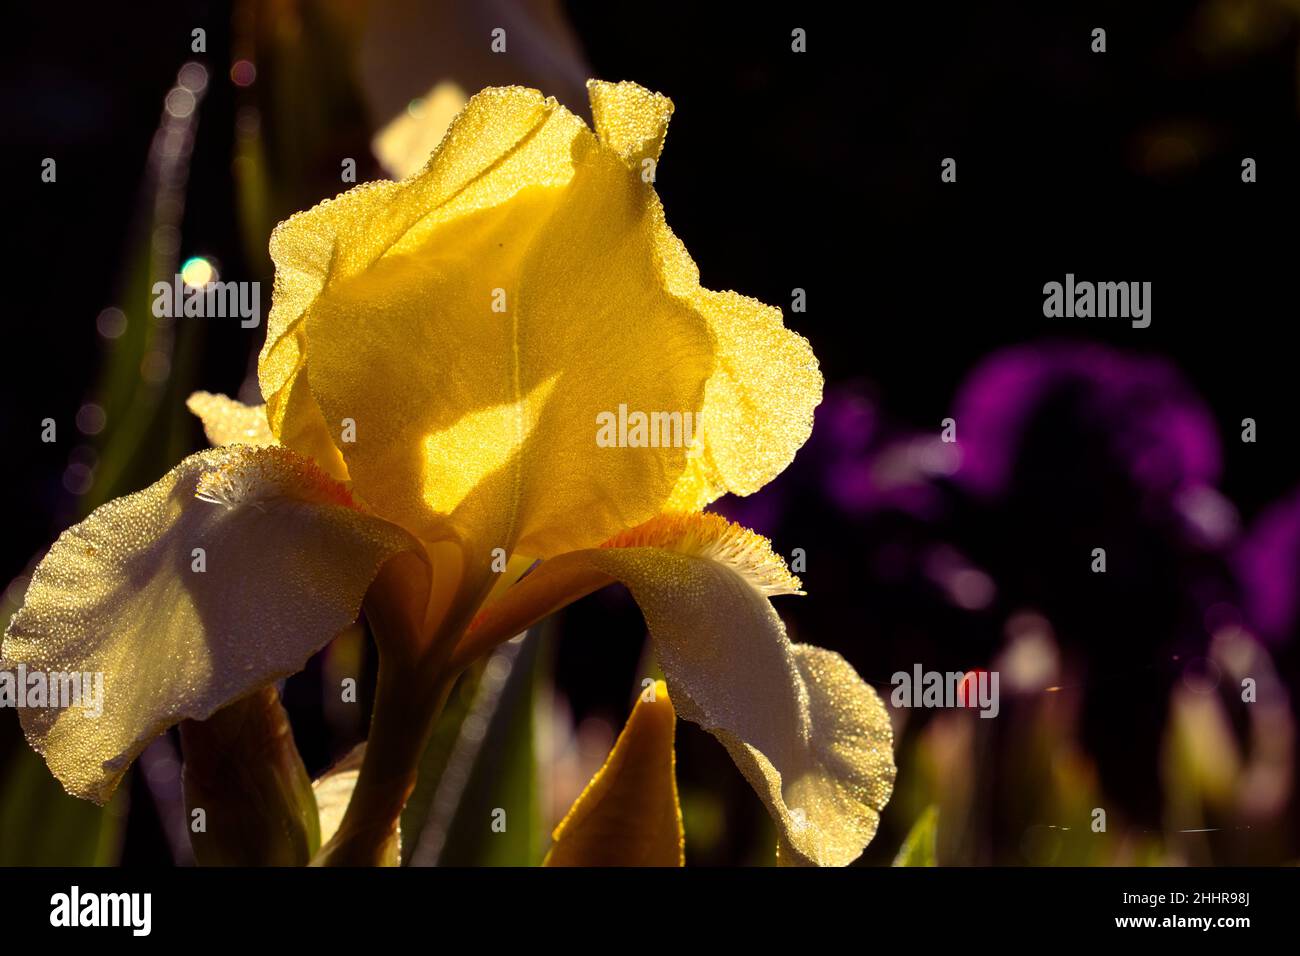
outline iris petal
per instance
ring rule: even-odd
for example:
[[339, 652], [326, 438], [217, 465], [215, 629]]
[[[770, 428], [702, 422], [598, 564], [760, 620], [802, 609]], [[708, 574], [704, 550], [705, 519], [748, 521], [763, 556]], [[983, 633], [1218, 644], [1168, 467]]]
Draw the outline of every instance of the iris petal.
[[223, 395], [200, 391], [192, 394], [187, 401], [187, 408], [201, 420], [207, 438], [214, 447], [233, 444], [262, 446], [278, 444], [270, 429], [265, 405], [249, 406]]
[[798, 591], [799, 585], [764, 539], [712, 514], [664, 516], [597, 548], [569, 553], [542, 563], [481, 615], [456, 655], [466, 660], [578, 597], [614, 580], [623, 582], [640, 605], [679, 715], [704, 727], [722, 742], [776, 821], [786, 861], [842, 866], [854, 860], [875, 834], [880, 812], [891, 793], [895, 773], [890, 718], [877, 695], [836, 652], [790, 642], [768, 596]]
[[372, 578], [389, 557], [421, 547], [401, 529], [358, 510], [344, 488], [287, 448], [231, 446], [193, 454], [148, 489], [108, 503], [60, 536], [35, 571], [24, 604], [12, 620], [0, 648], [0, 668], [33, 672], [102, 675], [102, 712], [96, 715], [86, 708], [27, 708], [19, 713], [28, 739], [70, 793], [105, 802], [132, 761], [154, 737], [185, 718], [204, 720], [221, 707], [299, 669], [309, 657], [355, 619]]
[[[488, 89], [472, 98], [424, 169], [399, 183], [367, 184], [281, 224], [272, 240], [277, 290], [259, 371], [272, 429], [284, 443], [316, 458], [378, 513], [429, 540], [449, 523], [473, 565], [485, 564], [494, 548], [538, 558], [589, 547], [668, 508], [694, 510], [726, 491], [751, 493], [786, 466], [807, 436], [822, 381], [807, 341], [783, 328], [780, 311], [737, 294], [701, 289], [697, 267], [667, 225], [645, 163], [658, 158], [672, 109], [671, 100], [630, 83], [589, 83], [596, 133], [554, 101], [520, 88]], [[603, 447], [597, 440], [599, 418], [621, 411], [703, 417], [701, 445], [693, 451], [677, 441]], [[353, 438], [339, 440], [344, 421], [355, 425]]]

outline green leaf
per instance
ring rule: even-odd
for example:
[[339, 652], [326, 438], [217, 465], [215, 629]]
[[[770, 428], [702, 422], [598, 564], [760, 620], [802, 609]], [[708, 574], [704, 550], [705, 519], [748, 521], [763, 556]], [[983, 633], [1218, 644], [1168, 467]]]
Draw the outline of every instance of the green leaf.
[[[29, 866], [100, 866], [117, 864], [129, 801], [129, 786], [122, 785], [104, 808], [68, 795], [49, 771], [41, 757], [29, 748], [15, 718], [10, 726], [0, 726], [0, 822], [0, 867]], [[11, 600], [4, 600], [0, 617], [0, 634], [5, 630], [17, 606]]]
[[486, 660], [467, 714], [462, 718], [452, 752], [446, 759], [432, 797], [427, 800], [429, 810], [417, 843], [408, 851], [411, 865], [476, 866], [535, 866], [540, 862], [546, 841], [540, 818], [540, 801], [534, 745], [534, 712], [537, 686], [542, 677], [540, 664], [543, 635], [534, 629], [521, 640], [504, 643]]
[[64, 792], [38, 755], [22, 744], [13, 751], [0, 778], [0, 866], [111, 866], [117, 862], [128, 803], [128, 787], [122, 785], [105, 808], [76, 798]]
[[[463, 738], [464, 723], [479, 695], [481, 681], [486, 661], [479, 661], [470, 667], [459, 679], [452, 691], [421, 758], [416, 786], [403, 811], [401, 819], [401, 843], [402, 865], [410, 865], [415, 850], [434, 811], [435, 800], [442, 798], [444, 802], [449, 798], [442, 778], [447, 767], [455, 758], [463, 759], [466, 743]], [[440, 825], [435, 818], [434, 827]]]
[[893, 866], [906, 867], [932, 867], [937, 865], [936, 856], [938, 814], [938, 805], [930, 805], [917, 819], [910, 830], [893, 862]]

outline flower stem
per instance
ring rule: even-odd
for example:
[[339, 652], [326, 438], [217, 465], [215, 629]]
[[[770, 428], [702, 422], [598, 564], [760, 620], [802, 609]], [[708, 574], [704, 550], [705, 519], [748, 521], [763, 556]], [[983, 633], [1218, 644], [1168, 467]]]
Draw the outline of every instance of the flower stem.
[[379, 652], [379, 668], [374, 708], [362, 767], [339, 829], [312, 861], [312, 865], [367, 866], [400, 866], [400, 816], [416, 785], [419, 765], [437, 720], [463, 667], [450, 662], [451, 652], [481, 600], [486, 585], [481, 581], [464, 589], [458, 601], [443, 609], [437, 624], [430, 621], [427, 565], [394, 559], [380, 573], [367, 596], [366, 612]]
[[374, 712], [362, 767], [352, 797], [338, 830], [313, 861], [313, 865], [348, 866], [395, 866], [400, 864], [400, 842], [398, 826], [402, 811], [415, 786], [419, 761], [448, 696], [455, 677], [424, 680], [407, 668], [381, 658]]

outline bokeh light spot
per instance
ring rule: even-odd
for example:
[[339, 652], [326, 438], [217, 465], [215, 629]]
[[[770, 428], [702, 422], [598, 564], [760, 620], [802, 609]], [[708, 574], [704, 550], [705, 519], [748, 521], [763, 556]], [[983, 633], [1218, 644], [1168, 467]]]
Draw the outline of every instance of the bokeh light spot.
[[194, 111], [197, 101], [194, 95], [190, 90], [178, 86], [172, 89], [167, 95], [165, 102], [165, 108], [168, 114], [178, 119], [188, 118]]
[[195, 61], [191, 61], [184, 64], [178, 72], [177, 81], [179, 87], [194, 94], [200, 93], [206, 88], [208, 81], [208, 72], [204, 65]]
[[182, 280], [187, 287], [195, 289], [202, 288], [217, 278], [216, 270], [210, 261], [202, 257], [191, 257], [184, 262], [181, 269]]
[[87, 435], [95, 435], [100, 433], [106, 425], [106, 413], [102, 407], [94, 403], [85, 403], [79, 410], [76, 416], [76, 425], [79, 431]]
[[245, 88], [250, 86], [255, 82], [257, 73], [255, 65], [247, 59], [240, 59], [233, 64], [230, 71], [231, 80], [237, 86]]
[[103, 337], [109, 339], [117, 339], [125, 332], [127, 324], [125, 313], [117, 307], [108, 307], [100, 312], [96, 320], [97, 331]]

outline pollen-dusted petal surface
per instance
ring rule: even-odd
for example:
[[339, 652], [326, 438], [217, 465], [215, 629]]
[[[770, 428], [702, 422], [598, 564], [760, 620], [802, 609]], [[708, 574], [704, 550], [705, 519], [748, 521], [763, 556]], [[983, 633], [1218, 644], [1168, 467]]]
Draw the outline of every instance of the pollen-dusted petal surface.
[[[331, 284], [364, 273], [421, 220], [480, 178], [542, 122], [548, 111], [538, 94], [513, 88], [487, 90], [472, 99], [464, 112], [455, 120], [425, 173], [398, 183], [383, 181], [360, 185], [280, 224], [271, 237], [270, 250], [276, 269], [273, 302], [268, 321], [267, 337], [259, 361], [259, 381], [266, 400], [273, 431], [287, 444], [319, 459], [321, 442], [333, 443], [333, 423], [326, 425], [310, 389], [293, 385], [307, 374], [308, 346], [303, 320], [314, 302]], [[363, 355], [365, 343], [358, 339], [351, 343]], [[285, 421], [295, 424], [290, 434], [282, 430]]]
[[691, 457], [666, 508], [681, 511], [697, 511], [727, 492], [744, 495], [756, 492], [787, 467], [812, 431], [814, 409], [821, 403], [823, 381], [815, 355], [806, 339], [784, 327], [780, 310], [736, 293], [697, 289], [691, 298], [695, 309], [707, 320], [715, 341], [715, 370], [707, 383], [702, 413], [702, 446], [699, 453]]
[[771, 813], [785, 847], [803, 862], [842, 866], [855, 859], [875, 834], [880, 810], [890, 797], [895, 772], [889, 716], [877, 695], [837, 653], [791, 642], [767, 595], [797, 591], [798, 583], [762, 538], [711, 515], [665, 516], [609, 541], [605, 547], [568, 553], [543, 562], [483, 613], [457, 649], [458, 660], [473, 657], [572, 600], [614, 579], [624, 583], [642, 608], [678, 714], [718, 736]]
[[641, 164], [645, 158], [657, 160], [662, 150], [667, 129], [674, 107], [669, 98], [629, 82], [613, 83], [589, 79], [587, 86], [595, 131], [602, 143], [617, 152], [639, 172], [647, 168]]
[[[714, 368], [707, 382], [703, 407], [700, 449], [689, 460], [664, 511], [698, 511], [725, 493], [752, 494], [785, 469], [811, 432], [814, 410], [821, 401], [823, 381], [815, 355], [806, 339], [784, 327], [780, 310], [734, 292], [716, 292], [701, 288], [696, 263], [660, 215], [656, 220], [659, 263], [664, 286], [700, 316], [714, 340]], [[588, 85], [596, 131], [602, 142], [619, 153], [640, 176], [654, 169], [646, 159], [658, 161], [673, 108], [672, 101], [632, 83], [609, 83], [592, 80]]]
[[[314, 462], [326, 473], [339, 481], [346, 482], [349, 478], [346, 465], [338, 447], [342, 441], [345, 428], [355, 429], [354, 421], [339, 418], [333, 427], [326, 421], [310, 390], [308, 372], [304, 364], [294, 374], [284, 389], [271, 397], [267, 404], [267, 416], [272, 431], [282, 444]], [[303, 334], [300, 330], [283, 340], [287, 348], [291, 343], [295, 350]]]
[[249, 406], [223, 395], [200, 391], [192, 394], [187, 401], [187, 408], [201, 420], [206, 436], [213, 447], [234, 444], [264, 446], [278, 444], [270, 429], [265, 405]]
[[[376, 510], [418, 533], [445, 517], [485, 560], [493, 547], [540, 557], [592, 544], [657, 512], [686, 466], [686, 447], [602, 447], [597, 441], [599, 415], [619, 411], [692, 413], [699, 408], [713, 361], [713, 343], [703, 320], [664, 287], [656, 265], [659, 211], [647, 184], [570, 113], [534, 94], [500, 104], [499, 109], [541, 114], [541, 121], [489, 171], [429, 213], [362, 275], [336, 282], [313, 304], [307, 321], [312, 391], [328, 421], [350, 414], [357, 420], [356, 443], [341, 446], [355, 490]], [[445, 148], [421, 176], [435, 175]]]
[[28, 708], [19, 712], [28, 739], [70, 793], [105, 802], [131, 761], [156, 735], [185, 718], [206, 719], [220, 707], [302, 667], [306, 659], [355, 619], [369, 583], [388, 557], [421, 547], [403, 530], [354, 508], [347, 491], [311, 463], [282, 447], [229, 446], [192, 455], [148, 489], [108, 503], [60, 536], [35, 571], [22, 608], [14, 616], [0, 648], [0, 668], [102, 674], [102, 713], [94, 717], [86, 708]]
[[783, 560], [774, 553], [768, 539], [719, 515], [710, 513], [668, 513], [621, 533], [602, 544], [604, 549], [659, 548], [694, 557], [707, 559], [726, 566], [742, 577], [755, 589], [768, 596], [803, 593], [801, 581], [790, 572]]
[[[536, 90], [490, 88], [472, 98], [424, 169], [399, 183], [367, 184], [280, 224], [271, 240], [277, 287], [259, 372], [272, 429], [284, 443], [318, 459], [376, 512], [421, 535], [449, 525], [477, 562], [496, 548], [542, 558], [591, 545], [662, 512], [670, 500], [688, 511], [728, 490], [748, 494], [783, 468], [806, 437], [822, 382], [806, 342], [782, 327], [779, 311], [736, 295], [700, 289], [698, 270], [670, 229], [644, 163], [658, 157], [673, 105], [668, 99], [629, 83], [589, 85], [596, 131]], [[635, 427], [635, 416], [700, 417], [704, 434], [697, 447]], [[634, 424], [599, 442], [602, 422], [614, 417]], [[335, 471], [320, 448], [322, 435], [343, 458]], [[355, 440], [338, 440], [341, 421], [355, 422]]]
[[676, 784], [674, 742], [676, 717], [664, 681], [658, 681], [650, 698], [643, 692], [607, 760], [581, 794], [553, 833], [553, 844], [543, 864], [549, 866], [684, 866], [684, 837]]
[[664, 549], [632, 548], [595, 551], [595, 566], [626, 584], [641, 607], [680, 716], [708, 729], [722, 742], [768, 808], [784, 840], [796, 852], [818, 865], [845, 865], [857, 858], [876, 832], [880, 811], [891, 793], [894, 774], [891, 728], [886, 710], [874, 691], [836, 653], [792, 642], [766, 596], [730, 564]]

